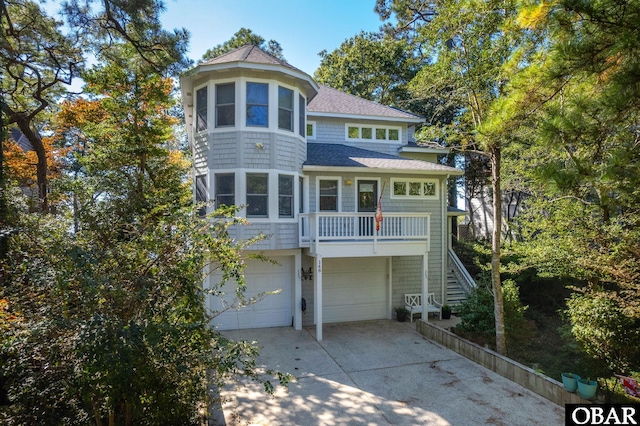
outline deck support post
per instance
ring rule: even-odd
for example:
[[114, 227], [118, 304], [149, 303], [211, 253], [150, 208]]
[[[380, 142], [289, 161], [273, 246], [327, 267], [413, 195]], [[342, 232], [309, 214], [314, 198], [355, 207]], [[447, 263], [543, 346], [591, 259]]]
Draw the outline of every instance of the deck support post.
[[422, 291], [422, 316], [421, 314], [422, 319], [428, 322], [428, 317], [427, 304], [424, 302], [427, 301], [427, 294], [429, 293], [428, 272], [428, 253], [424, 253], [422, 261], [422, 287], [421, 285]]
[[316, 341], [322, 341], [322, 320], [323, 322], [322, 313], [323, 308], [322, 295], [322, 256], [318, 254], [315, 260], [315, 304], [315, 309], [314, 309], [316, 324]]

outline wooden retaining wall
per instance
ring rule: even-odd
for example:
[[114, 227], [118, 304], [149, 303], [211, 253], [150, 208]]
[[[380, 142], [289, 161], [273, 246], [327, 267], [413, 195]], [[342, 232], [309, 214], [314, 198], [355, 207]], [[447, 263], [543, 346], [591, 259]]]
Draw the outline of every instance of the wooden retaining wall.
[[569, 392], [565, 390], [562, 383], [541, 374], [536, 371], [499, 354], [462, 338], [447, 330], [419, 319], [416, 323], [416, 330], [429, 339], [477, 363], [559, 405], [585, 403], [591, 402], [582, 398], [578, 394]]

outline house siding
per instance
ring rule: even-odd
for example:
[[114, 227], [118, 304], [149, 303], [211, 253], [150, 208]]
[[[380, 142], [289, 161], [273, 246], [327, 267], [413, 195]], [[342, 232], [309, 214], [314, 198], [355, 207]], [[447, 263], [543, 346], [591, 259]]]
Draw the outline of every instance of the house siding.
[[193, 155], [193, 165], [196, 175], [205, 174], [207, 171], [208, 147], [208, 134], [199, 134], [194, 138]]
[[[404, 294], [409, 293], [421, 293], [422, 277], [422, 256], [406, 256], [404, 257], [394, 257], [392, 263], [392, 291], [391, 298], [393, 307], [399, 307], [404, 305]], [[440, 258], [439, 253], [430, 253], [428, 257], [428, 293], [435, 293], [436, 301], [443, 302], [441, 281], [440, 274], [442, 270], [440, 264]]]
[[215, 132], [210, 134], [210, 143], [211, 147], [209, 155], [209, 167], [217, 172], [221, 169], [232, 169], [238, 167], [239, 161], [239, 157], [236, 146], [238, 146], [239, 136], [236, 132]]
[[249, 225], [242, 225], [234, 226], [229, 229], [229, 236], [234, 239], [243, 240], [254, 238], [261, 234], [265, 234], [267, 238], [250, 245], [251, 250], [272, 250], [295, 249], [299, 248], [299, 236], [298, 238], [299, 228], [297, 222], [280, 223], [274, 222], [252, 222], [249, 219]]
[[[298, 137], [278, 133], [245, 131], [246, 132], [235, 131], [233, 132], [214, 132], [209, 134], [210, 144], [213, 149], [209, 150], [209, 167], [216, 170], [225, 169], [247, 168], [254, 169], [274, 169], [292, 172], [299, 172], [306, 155], [306, 144], [304, 140]], [[195, 155], [202, 156], [201, 151], [206, 150], [206, 142], [204, 141], [196, 145]]]
[[[409, 128], [406, 124], [375, 120], [359, 120], [335, 119], [309, 116], [308, 119], [316, 122], [316, 139], [312, 142], [343, 144], [396, 156], [400, 147], [407, 144], [409, 140], [413, 140], [414, 128]], [[346, 123], [372, 126], [393, 127], [401, 127], [401, 137], [400, 141], [389, 141], [385, 142], [367, 141], [352, 141], [346, 140], [345, 131]]]

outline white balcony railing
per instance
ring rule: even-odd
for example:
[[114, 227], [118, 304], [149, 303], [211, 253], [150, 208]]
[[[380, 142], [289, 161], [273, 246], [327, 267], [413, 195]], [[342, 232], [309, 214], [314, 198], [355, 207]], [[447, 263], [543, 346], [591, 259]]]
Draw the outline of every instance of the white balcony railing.
[[429, 223], [430, 215], [426, 213], [384, 213], [380, 228], [377, 232], [374, 213], [336, 213], [324, 212], [322, 213], [309, 213], [300, 215], [300, 246], [307, 246], [316, 244], [345, 242], [386, 241], [408, 241], [429, 240]]

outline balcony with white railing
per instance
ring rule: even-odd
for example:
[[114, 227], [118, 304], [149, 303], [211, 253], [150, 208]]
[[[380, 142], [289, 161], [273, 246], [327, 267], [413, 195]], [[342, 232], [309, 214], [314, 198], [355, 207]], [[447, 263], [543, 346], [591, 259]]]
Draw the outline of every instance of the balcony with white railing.
[[425, 253], [429, 248], [430, 215], [426, 213], [384, 213], [380, 228], [376, 230], [375, 213], [344, 213], [322, 212], [320, 213], [309, 213], [300, 215], [300, 247], [309, 248], [311, 255], [321, 255], [327, 257], [349, 257], [372, 256], [408, 255], [417, 255]]

